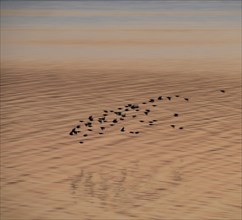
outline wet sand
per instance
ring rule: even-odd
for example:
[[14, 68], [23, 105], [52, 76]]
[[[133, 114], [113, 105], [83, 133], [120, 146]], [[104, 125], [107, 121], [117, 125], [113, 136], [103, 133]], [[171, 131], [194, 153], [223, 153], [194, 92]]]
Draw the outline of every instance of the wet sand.
[[[124, 67], [122, 63], [109, 64], [102, 61], [98, 64], [48, 65], [17, 63], [5, 65], [1, 77], [1, 218], [8, 220], [23, 219], [39, 220], [64, 219], [152, 219], [181, 220], [228, 219], [239, 220], [241, 215], [241, 109], [240, 66], [232, 61], [214, 62], [206, 60], [189, 61], [153, 61], [142, 63], [132, 61]], [[98, 115], [105, 109], [115, 109], [129, 103], [141, 103], [151, 98], [156, 98], [161, 95], [174, 97], [170, 100], [162, 100], [151, 112], [148, 118], [159, 120], [153, 127], [137, 122], [146, 116], [138, 111], [136, 119], [129, 119], [105, 131], [104, 135], [100, 136], [95, 126], [83, 145], [79, 144], [82, 132], [76, 136], [69, 136], [70, 130], [91, 114]], [[138, 135], [119, 132], [123, 125], [129, 129], [141, 131]], [[172, 128], [171, 124], [184, 127], [184, 129]], [[189, 97], [189, 102], [184, 101], [181, 97]], [[179, 117], [173, 118], [173, 113], [179, 113]], [[226, 93], [221, 93], [219, 89], [224, 89]], [[181, 95], [175, 99], [175, 95]]]

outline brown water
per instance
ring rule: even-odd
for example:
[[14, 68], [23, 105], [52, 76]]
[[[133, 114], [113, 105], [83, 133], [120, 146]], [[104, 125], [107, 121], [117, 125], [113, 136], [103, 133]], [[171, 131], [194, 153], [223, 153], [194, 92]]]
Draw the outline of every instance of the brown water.
[[[234, 26], [232, 31], [225, 27], [216, 30], [205, 27], [190, 28], [186, 20], [187, 25], [180, 30], [176, 27], [148, 31], [146, 27], [135, 31], [128, 28], [121, 29], [112, 27], [107, 30], [98, 30], [97, 26], [87, 31], [74, 29], [71, 35], [58, 35], [58, 30], [15, 28], [2, 31], [5, 35], [1, 79], [1, 217], [5, 220], [29, 219], [34, 220], [69, 219], [147, 219], [184, 220], [207, 220], [214, 219], [239, 220], [241, 216], [241, 99], [240, 52], [239, 29]], [[105, 130], [104, 135], [99, 135], [100, 129], [95, 126], [86, 139], [82, 137], [83, 133], [73, 136], [68, 135], [71, 129], [93, 113], [95, 119], [105, 109], [116, 109], [128, 103], [141, 103], [151, 98], [161, 96], [172, 96], [172, 100], [165, 99], [158, 102], [156, 108], [148, 104], [136, 113], [137, 118], [132, 118], [133, 113], [128, 112], [125, 120]], [[138, 121], [157, 119], [153, 126]], [[143, 112], [147, 108], [152, 109], [148, 117]], [[138, 135], [129, 134], [129, 131], [140, 131]], [[22, 43], [8, 44], [12, 40], [16, 43], [17, 38]], [[126, 129], [125, 133], [119, 132], [122, 127]], [[214, 39], [214, 33], [218, 33], [219, 38]], [[173, 113], [179, 113], [179, 117], [175, 118]], [[189, 102], [184, 101], [184, 97], [189, 97]], [[176, 124], [176, 129], [171, 128], [171, 124]], [[94, 30], [95, 36], [88, 38]], [[79, 144], [79, 140], [84, 140], [84, 144]], [[50, 39], [50, 34], [57, 40]], [[225, 94], [219, 91], [224, 88]]]

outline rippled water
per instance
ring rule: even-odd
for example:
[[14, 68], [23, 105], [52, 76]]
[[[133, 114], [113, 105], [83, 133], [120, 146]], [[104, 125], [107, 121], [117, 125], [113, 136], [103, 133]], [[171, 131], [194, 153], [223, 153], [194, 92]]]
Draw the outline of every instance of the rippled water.
[[[148, 1], [125, 1], [33, 2], [12, 2], [8, 1], [3, 3], [2, 40], [1, 95], [1, 217], [7, 220], [32, 219], [38, 220], [63, 219], [124, 219], [207, 220], [214, 219], [239, 220], [241, 216], [241, 111], [240, 38], [238, 1], [210, 1], [205, 4], [200, 1]], [[92, 114], [96, 117], [105, 109], [116, 109], [128, 103], [140, 103], [151, 98], [156, 98], [161, 95], [173, 97], [171, 101], [165, 99], [153, 107], [149, 104], [136, 113], [137, 118], [132, 118], [132, 113], [127, 113], [127, 120], [107, 129], [103, 136], [98, 135], [100, 129], [95, 126], [81, 146], [79, 142], [83, 133], [73, 136], [68, 135], [71, 129]], [[124, 125], [127, 131], [133, 130], [140, 131], [139, 135], [119, 132]], [[153, 127], [138, 121], [157, 119]], [[143, 112], [147, 108], [151, 109], [150, 115], [146, 117]], [[184, 101], [183, 97], [189, 97], [189, 102]], [[173, 118], [174, 113], [179, 113], [179, 117]], [[173, 129], [170, 124], [178, 126]], [[221, 93], [221, 88], [227, 92]]]

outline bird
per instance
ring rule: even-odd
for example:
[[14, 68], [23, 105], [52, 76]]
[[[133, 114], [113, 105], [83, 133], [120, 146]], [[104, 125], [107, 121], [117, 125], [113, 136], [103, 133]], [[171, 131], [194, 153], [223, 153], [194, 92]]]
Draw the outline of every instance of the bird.
[[137, 132], [136, 130], [135, 134], [139, 134], [138, 130]]
[[137, 116], [135, 115], [131, 116], [134, 118]]
[[99, 123], [103, 123], [103, 119], [101, 118], [99, 118], [98, 121]]
[[102, 135], [104, 133], [101, 132], [98, 134]]
[[153, 105], [151, 106], [156, 107], [158, 105]]
[[118, 109], [118, 110], [122, 110], [122, 107], [121, 107], [119, 108]]
[[174, 96], [177, 97], [181, 97], [178, 95]]
[[125, 131], [124, 127], [119, 131], [124, 132]]
[[105, 127], [100, 127], [102, 131], [103, 129], [104, 131]]
[[221, 89], [220, 91], [223, 93], [225, 93], [225, 90]]
[[125, 111], [129, 111], [129, 109], [125, 109]]
[[184, 98], [185, 101], [189, 101], [189, 99], [188, 98]]
[[110, 126], [114, 126], [114, 124], [110, 124]]
[[147, 114], [151, 111], [148, 109], [146, 109], [144, 113], [145, 115], [149, 115]]
[[110, 112], [115, 112], [112, 110], [110, 110]]
[[77, 132], [74, 127], [69, 134], [71, 135], [76, 134], [77, 134]]
[[77, 125], [76, 128], [80, 128], [80, 125]]
[[85, 122], [82, 120], [80, 120], [80, 122]]
[[87, 134], [82, 135], [85, 137], [86, 137], [89, 135]]
[[141, 103], [144, 104], [146, 104], [146, 102]]
[[175, 125], [171, 125], [172, 128], [175, 128]]
[[178, 117], [178, 114], [176, 113], [175, 112], [174, 117]]
[[86, 125], [84, 126], [88, 127], [92, 127], [92, 126], [91, 122], [89, 122], [84, 124]]
[[115, 119], [111, 122], [116, 123], [118, 122], [117, 119]]
[[153, 120], [153, 122], [157, 122], [157, 120]]
[[81, 144], [83, 144], [83, 141], [78, 142]]
[[106, 113], [108, 113], [108, 111], [106, 110], [102, 110]]
[[108, 114], [103, 114], [103, 116], [108, 116]]
[[148, 101], [153, 103], [155, 100], [153, 99], [151, 99]]
[[137, 111], [139, 111], [139, 109], [134, 110]]
[[124, 118], [120, 118], [120, 120], [124, 120]]
[[88, 131], [92, 131], [92, 129], [88, 129]]
[[142, 123], [145, 121], [141, 120], [139, 121]]
[[170, 100], [171, 100], [171, 97], [168, 96], [167, 99]]
[[184, 128], [182, 127], [178, 128], [182, 130]]
[[158, 100], [162, 100], [162, 96], [160, 96], [159, 95]]
[[132, 131], [128, 132], [133, 134], [135, 132]]
[[88, 120], [89, 119], [91, 121], [93, 121], [93, 116], [89, 116]]

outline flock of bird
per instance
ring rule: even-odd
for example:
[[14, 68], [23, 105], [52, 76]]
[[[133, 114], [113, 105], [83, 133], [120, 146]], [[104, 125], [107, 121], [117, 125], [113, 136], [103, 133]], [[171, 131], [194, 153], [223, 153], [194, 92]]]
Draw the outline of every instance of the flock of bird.
[[[148, 106], [146, 105], [151, 104], [152, 108], [156, 107], [158, 102], [166, 100], [170, 101], [174, 98], [182, 98], [185, 102], [189, 102], [189, 98], [185, 97], [180, 97], [178, 94], [173, 97], [169, 96], [163, 97], [165, 96], [160, 96], [156, 99], [152, 98], [147, 101], [140, 104], [128, 104], [123, 107], [120, 107], [115, 110], [103, 110], [101, 117], [95, 117], [92, 115], [87, 118], [87, 120], [80, 120], [80, 124], [76, 126], [70, 131], [69, 135], [74, 136], [72, 135], [77, 135], [84, 132], [82, 135], [82, 140], [78, 143], [83, 144], [89, 134], [88, 133], [93, 131], [93, 128], [97, 126], [99, 135], [103, 135], [105, 130], [116, 125], [117, 124], [129, 118], [137, 118], [137, 114], [133, 114], [136, 112], [141, 112], [146, 118], [153, 110], [146, 108], [142, 111], [143, 106]], [[123, 126], [120, 130], [120, 132], [127, 132], [131, 134], [137, 135], [141, 133], [140, 131], [129, 131]], [[149, 126], [155, 125], [158, 120], [139, 120], [140, 123], [147, 123], [148, 121]], [[174, 129], [177, 127], [174, 123], [169, 126]], [[179, 113], [174, 113], [173, 116], [175, 117], [179, 117]], [[220, 92], [225, 93], [225, 90], [220, 90]], [[177, 128], [181, 130], [185, 128], [181, 127]], [[115, 117], [110, 119], [110, 116], [114, 116]]]

